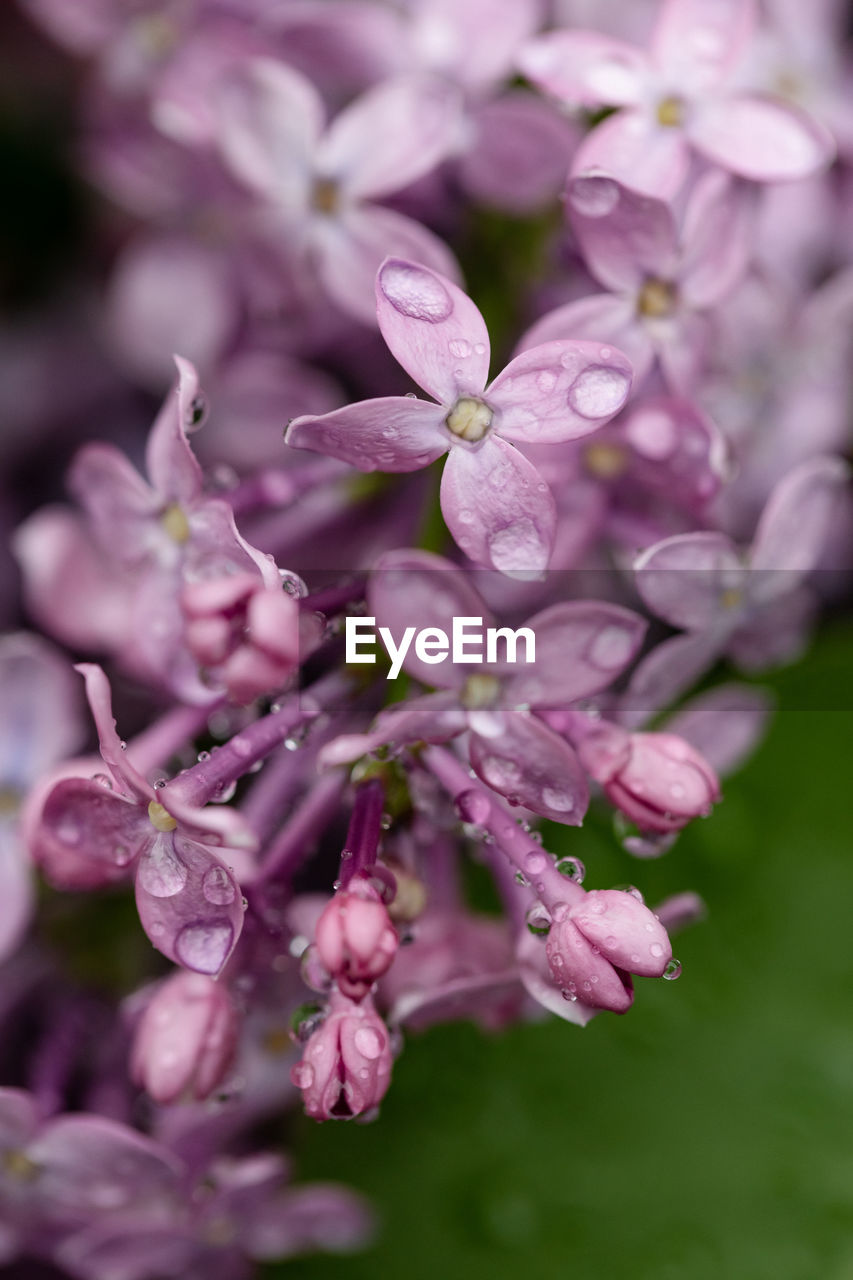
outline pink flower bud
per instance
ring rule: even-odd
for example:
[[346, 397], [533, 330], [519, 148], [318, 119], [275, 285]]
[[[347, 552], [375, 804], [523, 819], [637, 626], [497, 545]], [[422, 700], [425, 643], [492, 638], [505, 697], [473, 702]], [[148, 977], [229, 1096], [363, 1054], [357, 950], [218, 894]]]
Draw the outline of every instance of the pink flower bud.
[[284, 591], [268, 587], [250, 574], [232, 574], [186, 585], [182, 597], [186, 642], [196, 661], [224, 686], [232, 701], [245, 705], [262, 694], [276, 690], [284, 684], [299, 663], [299, 610], [297, 602]]
[[161, 985], [149, 1003], [138, 1024], [132, 1050], [131, 1075], [158, 1103], [169, 1103], [181, 1098], [200, 1101], [208, 1097], [221, 1081], [230, 1067], [237, 1041], [237, 1015], [226, 987], [206, 976], [188, 971], [178, 971]]
[[389, 968], [397, 951], [398, 937], [386, 907], [375, 890], [360, 876], [351, 881], [349, 888], [336, 893], [325, 908], [316, 925], [315, 941], [319, 958], [345, 995], [356, 1001], [363, 998], [373, 985]]
[[590, 891], [551, 926], [546, 947], [547, 956], [554, 979], [568, 996], [594, 1008], [608, 1009], [618, 1013], [626, 1012], [634, 1000], [630, 974], [661, 977], [672, 957], [671, 945], [665, 929], [655, 915], [632, 893], [619, 890]]
[[625, 733], [614, 726], [608, 726], [586, 738], [578, 747], [581, 761], [595, 779], [601, 783], [609, 800], [642, 830], [663, 833], [678, 831], [695, 817], [707, 815], [711, 807], [720, 797], [719, 783], [715, 773], [704, 757], [679, 736], [668, 733]]
[[314, 1119], [348, 1118], [362, 1114], [377, 1106], [385, 1095], [390, 1079], [392, 1058], [387, 1028], [368, 997], [357, 1004], [338, 991], [332, 991], [327, 1019], [306, 1043], [302, 1060], [291, 1071], [291, 1081], [302, 1090], [306, 1113]]

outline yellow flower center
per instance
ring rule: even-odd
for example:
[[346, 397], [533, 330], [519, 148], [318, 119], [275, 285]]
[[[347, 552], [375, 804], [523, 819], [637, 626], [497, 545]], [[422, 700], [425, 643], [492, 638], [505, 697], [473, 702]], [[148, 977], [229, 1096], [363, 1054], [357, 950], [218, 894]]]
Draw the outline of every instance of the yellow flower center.
[[148, 808], [148, 816], [151, 823], [158, 831], [165, 833], [175, 830], [177, 826], [177, 821], [162, 804], [156, 801], [150, 801]]
[[674, 96], [668, 96], [660, 101], [657, 107], [657, 119], [660, 126], [676, 128], [682, 125], [684, 121], [684, 104], [680, 99]]
[[460, 397], [446, 418], [446, 425], [453, 435], [471, 444], [483, 439], [490, 429], [493, 421], [493, 413], [484, 402], [473, 397]]
[[628, 460], [626, 452], [622, 447], [614, 443], [598, 442], [587, 446], [583, 452], [584, 463], [587, 471], [594, 477], [601, 480], [614, 480], [624, 473]]
[[312, 196], [312, 205], [315, 210], [326, 215], [332, 215], [337, 212], [340, 201], [340, 194], [339, 185], [335, 179], [320, 177], [315, 180]]
[[673, 284], [655, 277], [649, 277], [643, 285], [638, 296], [637, 309], [639, 314], [648, 318], [658, 318], [670, 315], [674, 308], [676, 300], [676, 290]]
[[165, 508], [160, 517], [161, 524], [167, 534], [175, 543], [182, 545], [187, 542], [190, 536], [190, 527], [186, 514], [178, 503], [171, 503]]
[[732, 610], [738, 607], [741, 603], [743, 599], [743, 592], [737, 588], [727, 588], [721, 594], [720, 600], [723, 608], [727, 610]]
[[461, 704], [468, 710], [476, 710], [489, 708], [495, 706], [499, 699], [501, 686], [499, 681], [495, 676], [488, 674], [477, 674], [469, 677], [465, 682], [460, 697]]

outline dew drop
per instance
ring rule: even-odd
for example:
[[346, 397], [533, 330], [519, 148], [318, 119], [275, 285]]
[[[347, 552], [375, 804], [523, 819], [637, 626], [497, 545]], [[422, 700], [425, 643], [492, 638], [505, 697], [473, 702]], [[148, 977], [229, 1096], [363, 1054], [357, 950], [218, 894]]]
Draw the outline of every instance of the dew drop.
[[586, 656], [592, 664], [605, 671], [620, 670], [630, 659], [633, 647], [632, 635], [627, 629], [609, 624], [596, 633], [587, 649]]
[[545, 868], [547, 864], [547, 859], [545, 854], [536, 852], [531, 852], [526, 855], [524, 860], [526, 869], [532, 876], [541, 873]]
[[552, 917], [545, 906], [540, 901], [530, 907], [526, 915], [526, 922], [528, 930], [536, 936], [544, 936], [549, 933], [552, 922]]
[[667, 965], [662, 975], [665, 980], [671, 981], [675, 980], [680, 976], [682, 969], [680, 962], [676, 959], [672, 958]]
[[188, 872], [186, 866], [177, 855], [172, 838], [167, 835], [154, 840], [142, 855], [137, 873], [137, 885], [153, 897], [162, 898], [172, 897], [181, 892], [187, 882]]
[[308, 1063], [303, 1062], [294, 1066], [291, 1071], [291, 1082], [298, 1088], [304, 1090], [312, 1087], [314, 1080], [314, 1068]]
[[626, 400], [631, 381], [627, 374], [616, 368], [603, 366], [591, 366], [580, 372], [568, 390], [567, 399], [570, 407], [581, 416], [592, 420], [611, 417], [620, 409]]
[[206, 900], [214, 905], [225, 906], [234, 901], [236, 891], [233, 882], [224, 867], [218, 866], [212, 866], [205, 874], [202, 881], [202, 891]]
[[376, 1060], [380, 1055], [383, 1048], [383, 1039], [375, 1029], [370, 1027], [361, 1027], [356, 1030], [354, 1037], [354, 1044], [357, 1051], [364, 1057], [370, 1060]]
[[619, 201], [619, 186], [611, 178], [591, 176], [576, 179], [570, 186], [568, 194], [569, 202], [576, 211], [583, 216], [594, 218], [603, 217], [613, 211]]
[[663, 956], [664, 952], [663, 946], [659, 943], [652, 943], [649, 948], [650, 955], [657, 959]]
[[213, 975], [219, 972], [229, 953], [233, 939], [234, 931], [229, 921], [215, 921], [213, 922], [202, 922], [186, 925], [179, 933], [175, 942], [175, 954], [181, 964], [197, 972]]
[[569, 813], [574, 809], [575, 805], [574, 797], [567, 792], [548, 787], [544, 787], [542, 793], [542, 800], [545, 806], [556, 812], [563, 813]]
[[449, 341], [448, 348], [450, 354], [457, 358], [464, 359], [469, 357], [471, 353], [471, 346], [469, 342], [462, 338], [457, 338]]
[[581, 885], [585, 876], [585, 867], [582, 861], [574, 857], [564, 857], [557, 862], [556, 866], [557, 872]]
[[390, 303], [400, 314], [410, 318], [431, 323], [438, 323], [448, 318], [453, 309], [451, 296], [439, 278], [425, 268], [393, 259], [380, 270], [379, 283], [382, 292]]

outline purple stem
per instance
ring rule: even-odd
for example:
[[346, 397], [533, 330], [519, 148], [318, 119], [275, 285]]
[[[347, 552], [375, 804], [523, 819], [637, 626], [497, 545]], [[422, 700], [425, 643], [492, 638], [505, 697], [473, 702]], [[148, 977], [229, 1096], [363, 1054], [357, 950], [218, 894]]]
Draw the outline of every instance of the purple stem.
[[346, 888], [355, 875], [366, 871], [375, 864], [381, 833], [385, 798], [384, 785], [380, 779], [375, 778], [361, 784], [357, 787], [343, 854], [339, 879], [340, 888]]
[[423, 751], [421, 759], [451, 796], [463, 820], [474, 824], [490, 836], [496, 846], [534, 889], [540, 900], [547, 906], [561, 902], [580, 901], [584, 894], [583, 886], [558, 871], [554, 859], [513, 819], [504, 803], [478, 779], [471, 776], [466, 767], [451, 753], [442, 747], [428, 746]]
[[273, 879], [286, 880], [300, 867], [312, 850], [313, 845], [319, 835], [334, 817], [348, 778], [344, 771], [332, 771], [320, 776], [305, 795], [276, 839], [268, 846], [263, 862], [250, 888], [266, 883]]
[[299, 602], [302, 609], [330, 615], [340, 612], [349, 604], [364, 599], [366, 583], [363, 577], [342, 585], [324, 589], [305, 597]]
[[336, 705], [351, 690], [351, 683], [345, 674], [336, 672], [322, 678], [307, 690], [293, 693], [280, 708], [243, 729], [228, 742], [215, 749], [208, 759], [179, 774], [163, 791], [162, 798], [168, 807], [168, 796], [174, 796], [182, 804], [199, 807], [221, 794], [296, 731], [317, 718], [327, 705]]

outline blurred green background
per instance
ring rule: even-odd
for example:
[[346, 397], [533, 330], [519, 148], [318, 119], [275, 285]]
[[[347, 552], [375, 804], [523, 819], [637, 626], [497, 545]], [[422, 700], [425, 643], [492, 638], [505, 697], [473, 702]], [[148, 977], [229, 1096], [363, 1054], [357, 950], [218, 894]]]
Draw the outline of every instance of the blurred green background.
[[[321, 1257], [294, 1265], [306, 1280], [373, 1280], [379, 1274], [418, 1280], [443, 1276], [658, 1280], [853, 1280], [853, 839], [851, 835], [852, 623], [835, 622], [804, 662], [763, 682], [776, 690], [780, 705], [768, 738], [750, 763], [725, 785], [724, 801], [708, 821], [695, 823], [661, 862], [640, 863], [623, 854], [605, 827], [561, 832], [562, 845], [586, 860], [590, 886], [635, 881], [652, 904], [670, 892], [694, 887], [708, 902], [709, 919], [676, 939], [684, 973], [676, 984], [639, 980], [636, 1005], [624, 1019], [603, 1014], [583, 1030], [552, 1018], [491, 1037], [463, 1023], [409, 1037], [379, 1120], [371, 1126], [301, 1123], [296, 1150], [300, 1177], [339, 1178], [369, 1193], [384, 1220], [376, 1247], [357, 1258]], [[294, 1266], [269, 1269], [272, 1276], [294, 1275]], [[545, 841], [556, 850], [555, 827]]]

